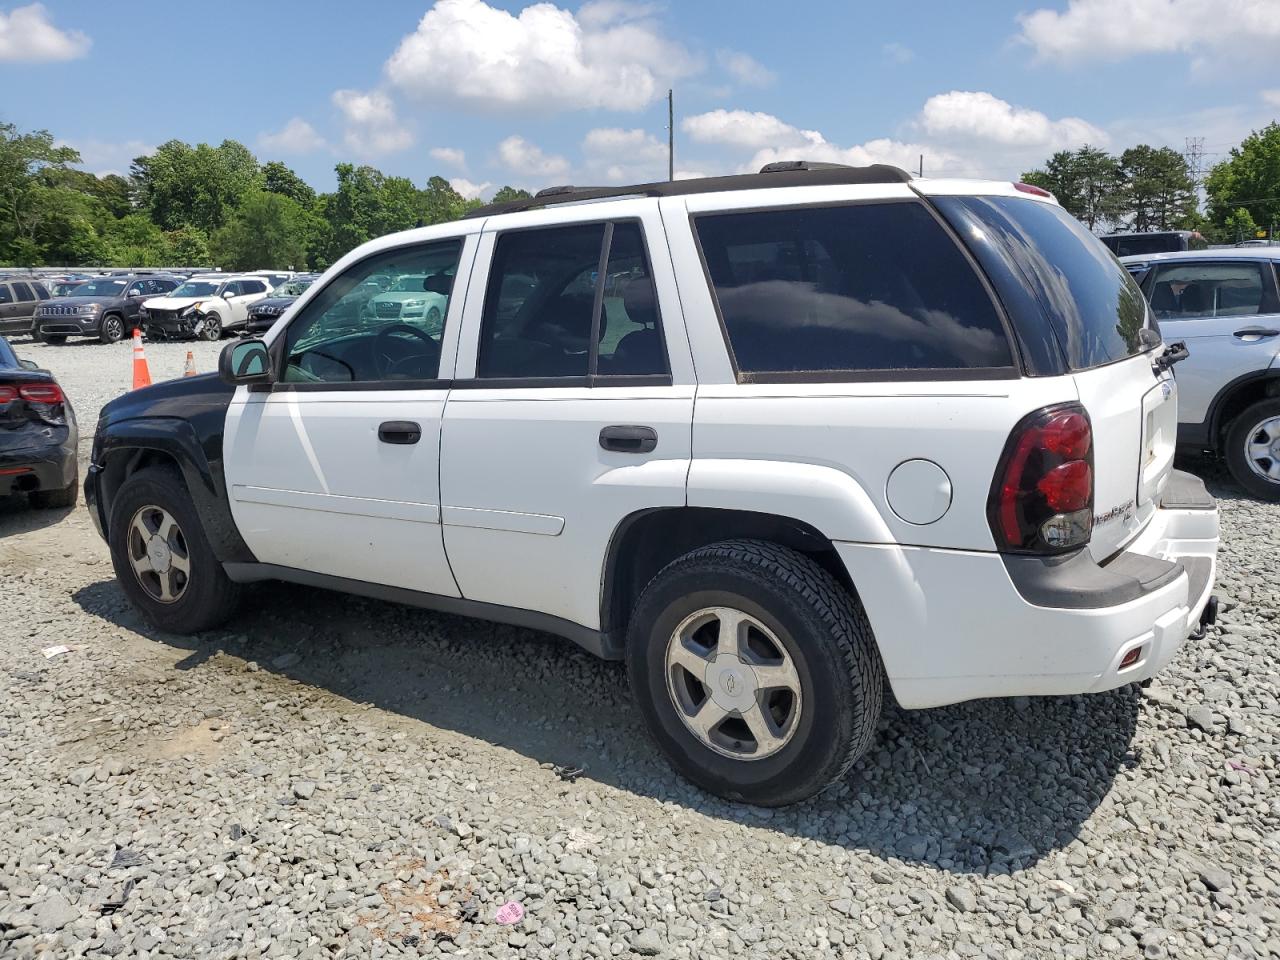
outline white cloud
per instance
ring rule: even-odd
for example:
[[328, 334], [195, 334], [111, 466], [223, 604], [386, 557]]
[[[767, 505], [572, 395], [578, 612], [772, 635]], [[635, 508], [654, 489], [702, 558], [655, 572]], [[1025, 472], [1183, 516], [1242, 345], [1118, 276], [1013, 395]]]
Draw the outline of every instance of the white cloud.
[[1054, 120], [1039, 111], [1013, 105], [986, 92], [966, 91], [952, 91], [930, 97], [922, 108], [918, 123], [926, 133], [936, 137], [986, 141], [1006, 146], [1035, 147], [1051, 150], [1077, 146], [1087, 143], [1102, 146], [1109, 141], [1104, 131], [1080, 118], [1070, 117]]
[[700, 179], [714, 175], [696, 170], [677, 169], [674, 173], [675, 180]]
[[746, 53], [725, 49], [717, 51], [716, 58], [721, 68], [740, 84], [759, 87], [769, 86], [776, 81], [777, 75]]
[[544, 153], [540, 148], [517, 135], [513, 135], [502, 141], [497, 148], [501, 163], [512, 172], [529, 176], [545, 178], [560, 176], [568, 172], [569, 166], [568, 161], [562, 156]]
[[437, 104], [445, 100], [483, 109], [514, 110], [590, 109], [638, 110], [664, 94], [669, 81], [696, 71], [698, 63], [682, 46], [665, 38], [649, 16], [655, 8], [610, 0], [587, 4], [576, 15], [547, 2], [532, 4], [514, 15], [479, 0], [437, 0], [412, 33], [403, 39], [384, 67], [391, 83], [408, 94]]
[[915, 52], [911, 49], [903, 44], [895, 41], [886, 43], [882, 45], [882, 53], [885, 58], [893, 63], [904, 64], [914, 60], [915, 56]]
[[325, 147], [326, 142], [308, 121], [294, 116], [279, 131], [261, 133], [256, 141], [263, 150], [287, 154], [305, 154], [314, 152]]
[[1275, 89], [1265, 90], [1261, 92], [1261, 96], [1264, 102], [1275, 107], [1280, 108], [1280, 88]]
[[1097, 60], [1116, 61], [1147, 53], [1188, 53], [1200, 58], [1212, 53], [1238, 58], [1243, 55], [1273, 55], [1280, 40], [1280, 13], [1274, 0], [1069, 0], [1065, 11], [1045, 8], [1019, 15], [1020, 39], [1032, 47], [1039, 59], [1064, 63]]
[[405, 149], [413, 142], [412, 134], [399, 124], [394, 105], [386, 93], [375, 90], [367, 93], [343, 88], [332, 93], [332, 102], [343, 114], [346, 124], [343, 141], [348, 149], [363, 156], [377, 156]]
[[436, 147], [429, 150], [429, 155], [439, 162], [462, 170], [466, 170], [466, 162], [465, 153], [462, 149], [446, 147]]
[[493, 185], [489, 182], [476, 183], [464, 178], [458, 177], [448, 181], [454, 190], [466, 199], [477, 199]]
[[80, 166], [99, 176], [113, 174], [127, 176], [133, 160], [138, 157], [153, 153], [156, 149], [155, 145], [139, 140], [117, 142], [88, 139], [81, 141], [58, 141], [58, 146], [70, 146], [78, 150], [81, 156]]
[[681, 123], [681, 130], [697, 142], [745, 148], [773, 147], [802, 144], [822, 136], [815, 131], [801, 130], [767, 113], [738, 110], [717, 109], [706, 113], [686, 117]]
[[91, 39], [83, 32], [76, 30], [61, 30], [53, 25], [44, 6], [38, 2], [25, 6], [17, 7], [7, 14], [0, 10], [0, 62], [44, 62], [73, 60], [85, 56], [92, 45]]
[[588, 132], [581, 143], [587, 163], [587, 178], [613, 183], [631, 183], [665, 179], [667, 168], [667, 144], [643, 129], [597, 128]]

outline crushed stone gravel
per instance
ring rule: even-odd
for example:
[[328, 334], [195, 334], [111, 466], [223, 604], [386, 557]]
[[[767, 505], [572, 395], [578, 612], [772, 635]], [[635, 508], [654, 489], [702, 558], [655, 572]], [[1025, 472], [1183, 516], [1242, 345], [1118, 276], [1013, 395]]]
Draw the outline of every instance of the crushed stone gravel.
[[[772, 812], [719, 801], [678, 781], [644, 736], [621, 671], [549, 636], [299, 587], [259, 584], [228, 628], [187, 639], [147, 627], [125, 601], [82, 504], [70, 511], [32, 511], [12, 499], [0, 504], [0, 957], [256, 957], [815, 958], [1280, 958], [1280, 506], [1247, 499], [1216, 467], [1207, 469], [1222, 512], [1221, 625], [1187, 645], [1155, 683], [1087, 697], [993, 700], [913, 713], [889, 707], [871, 751], [838, 787], [802, 805]], [[129, 347], [73, 343], [56, 347], [17, 341], [17, 352], [54, 370], [79, 411], [86, 455], [99, 407], [129, 384]], [[153, 379], [178, 375], [190, 348], [200, 370], [213, 370], [219, 344], [148, 344]], [[516, 924], [498, 923], [498, 910], [512, 900], [525, 911]], [[73, 650], [49, 661], [39, 651], [57, 643]]]

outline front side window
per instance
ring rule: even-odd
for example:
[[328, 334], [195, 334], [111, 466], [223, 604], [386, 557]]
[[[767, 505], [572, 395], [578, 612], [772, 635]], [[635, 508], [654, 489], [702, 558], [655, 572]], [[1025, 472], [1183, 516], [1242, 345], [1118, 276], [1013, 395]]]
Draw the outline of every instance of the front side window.
[[129, 286], [124, 296], [129, 297], [141, 296], [144, 292], [145, 282], [139, 281]]
[[654, 288], [639, 224], [629, 221], [613, 224], [598, 223], [508, 232], [497, 238], [488, 284], [481, 326], [477, 378], [572, 379], [664, 375], [668, 370]]
[[1158, 265], [1154, 268], [1150, 288], [1152, 309], [1158, 319], [1210, 318], [1222, 316], [1240, 316], [1257, 314], [1262, 311], [1265, 294], [1264, 278], [1261, 263], [1202, 262]]
[[1014, 361], [998, 311], [973, 268], [933, 216], [919, 203], [888, 202], [700, 215], [695, 218], [696, 232], [737, 368], [742, 375], [851, 371], [886, 371], [1010, 367]]
[[[439, 369], [441, 340], [463, 241], [448, 241], [390, 250], [354, 264], [320, 291], [292, 321], [286, 331], [286, 361], [282, 381], [296, 383], [363, 382], [436, 379]], [[417, 277], [413, 283], [401, 284], [404, 277]]]

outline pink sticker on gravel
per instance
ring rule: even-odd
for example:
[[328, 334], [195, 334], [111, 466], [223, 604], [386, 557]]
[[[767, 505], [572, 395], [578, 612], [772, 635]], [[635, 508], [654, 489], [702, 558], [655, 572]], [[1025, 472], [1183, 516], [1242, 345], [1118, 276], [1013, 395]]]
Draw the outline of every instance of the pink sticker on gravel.
[[519, 903], [515, 901], [508, 901], [499, 908], [496, 914], [496, 919], [499, 924], [510, 925], [517, 923], [523, 918], [525, 912], [523, 906]]

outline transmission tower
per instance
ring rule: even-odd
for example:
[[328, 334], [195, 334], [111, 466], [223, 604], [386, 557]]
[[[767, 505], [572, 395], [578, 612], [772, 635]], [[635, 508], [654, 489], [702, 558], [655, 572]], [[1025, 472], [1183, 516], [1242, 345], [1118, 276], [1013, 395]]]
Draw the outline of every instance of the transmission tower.
[[1197, 188], [1201, 185], [1203, 173], [1203, 152], [1206, 138], [1202, 137], [1186, 137], [1183, 157], [1187, 163], [1189, 171]]

